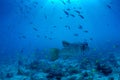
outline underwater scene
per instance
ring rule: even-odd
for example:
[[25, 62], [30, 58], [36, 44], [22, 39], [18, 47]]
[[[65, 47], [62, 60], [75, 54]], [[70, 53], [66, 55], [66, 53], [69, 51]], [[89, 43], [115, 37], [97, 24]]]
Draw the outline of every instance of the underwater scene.
[[0, 0], [0, 80], [120, 80], [120, 0]]

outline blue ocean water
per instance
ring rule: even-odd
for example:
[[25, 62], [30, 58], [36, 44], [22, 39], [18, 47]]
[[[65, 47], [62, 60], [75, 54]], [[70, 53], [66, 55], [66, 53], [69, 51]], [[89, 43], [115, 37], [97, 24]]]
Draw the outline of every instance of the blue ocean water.
[[[17, 60], [19, 56], [27, 56], [27, 58], [31, 58], [36, 55], [40, 60], [40, 58], [44, 58], [49, 55], [49, 50], [52, 48], [63, 49], [65, 45], [61, 42], [65, 41], [69, 43], [72, 48], [72, 49], [76, 47], [72, 44], [77, 44], [86, 42], [89, 46], [89, 50], [83, 54], [89, 54], [89, 57], [93, 52], [96, 56], [97, 55], [101, 53], [103, 57], [104, 56], [108, 55], [109, 53], [113, 53], [116, 55], [120, 56], [120, 5], [120, 1], [118, 0], [0, 0], [0, 64], [10, 64], [16, 61]], [[82, 55], [81, 52], [80, 54], [76, 54], [76, 56], [81, 55]]]

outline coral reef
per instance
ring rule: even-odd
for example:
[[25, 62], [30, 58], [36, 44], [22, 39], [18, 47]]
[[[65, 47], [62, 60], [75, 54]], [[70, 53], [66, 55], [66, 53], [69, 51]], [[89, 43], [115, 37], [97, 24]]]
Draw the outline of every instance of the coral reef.
[[96, 70], [97, 70], [107, 76], [108, 75], [112, 73], [113, 71], [111, 67], [108, 65], [110, 64], [98, 63], [96, 65]]
[[78, 59], [72, 55], [75, 55], [72, 53], [73, 54], [68, 53], [73, 50], [74, 52], [74, 49], [78, 49], [79, 48], [80, 52], [82, 49], [82, 51], [86, 50], [85, 51], [90, 47], [88, 47], [88, 43], [78, 44], [69, 43], [64, 41], [63, 43], [64, 45], [64, 51], [65, 49], [68, 54], [66, 55], [69, 55], [74, 58], [65, 58], [67, 59], [61, 58], [65, 56], [61, 56], [60, 58], [60, 54], [62, 54], [62, 48], [61, 50], [57, 48], [51, 48], [49, 53], [50, 55], [50, 59], [37, 59], [33, 58], [30, 60], [29, 58], [28, 60], [20, 58], [15, 64], [7, 65], [0, 66], [0, 80], [119, 80], [120, 78], [120, 57], [113, 54], [108, 54], [106, 58], [102, 56], [96, 55], [94, 53], [89, 55], [84, 55], [80, 57], [78, 57]]

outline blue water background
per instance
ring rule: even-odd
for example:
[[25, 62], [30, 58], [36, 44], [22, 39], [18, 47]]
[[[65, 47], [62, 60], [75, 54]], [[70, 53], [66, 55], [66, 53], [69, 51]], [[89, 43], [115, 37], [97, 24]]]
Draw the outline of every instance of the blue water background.
[[[25, 55], [30, 55], [30, 54], [51, 48], [55, 47], [60, 49], [63, 47], [61, 43], [64, 39], [65, 40], [72, 43], [76, 42], [80, 42], [87, 41], [89, 44], [90, 48], [94, 50], [95, 48], [95, 54], [99, 53], [114, 52], [118, 52], [120, 49], [119, 44], [120, 46], [120, 1], [118, 0], [80, 0], [82, 1], [76, 0], [72, 0], [70, 4], [65, 1], [66, 3], [67, 4], [63, 4], [61, 1], [57, 0], [0, 0], [0, 63], [10, 62], [13, 60], [11, 59], [16, 59], [16, 55], [18, 54]], [[70, 9], [69, 13], [75, 15], [75, 17], [69, 16], [67, 16], [64, 12], [65, 9]], [[80, 18], [74, 11], [75, 10], [79, 10], [84, 17], [84, 19]], [[77, 28], [81, 25], [82, 25], [83, 29], [81, 30]], [[66, 26], [70, 26], [70, 29], [65, 27]], [[78, 36], [74, 36], [74, 34], [79, 34]], [[109, 6], [110, 4], [111, 8], [109, 8], [108, 4]], [[40, 56], [43, 56], [47, 54], [44, 54]], [[87, 29], [88, 33], [85, 32]], [[115, 47], [117, 44], [117, 48]]]

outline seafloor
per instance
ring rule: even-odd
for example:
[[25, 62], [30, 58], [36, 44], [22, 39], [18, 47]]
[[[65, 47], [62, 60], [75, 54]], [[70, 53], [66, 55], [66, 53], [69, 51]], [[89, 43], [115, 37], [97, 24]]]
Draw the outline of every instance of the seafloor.
[[[58, 57], [58, 53], [57, 48], [54, 48], [50, 50], [52, 55], [48, 55], [53, 57], [47, 58], [43, 58], [45, 59], [39, 57], [40, 55], [33, 59], [32, 57], [30, 60], [30, 57], [23, 57], [19, 56], [18, 60], [16, 60], [15, 64], [14, 62], [11, 64], [5, 64], [0, 66], [0, 80], [120, 80], [120, 57], [117, 55], [115, 55], [120, 53], [118, 52], [114, 52], [106, 53], [106, 56], [105, 53], [101, 54], [103, 53], [97, 54], [97, 55], [93, 53], [94, 54], [81, 54], [82, 56], [77, 57], [73, 55], [71, 56], [65, 55], [63, 55], [67, 57]], [[66, 50], [65, 52], [67, 52]]]

